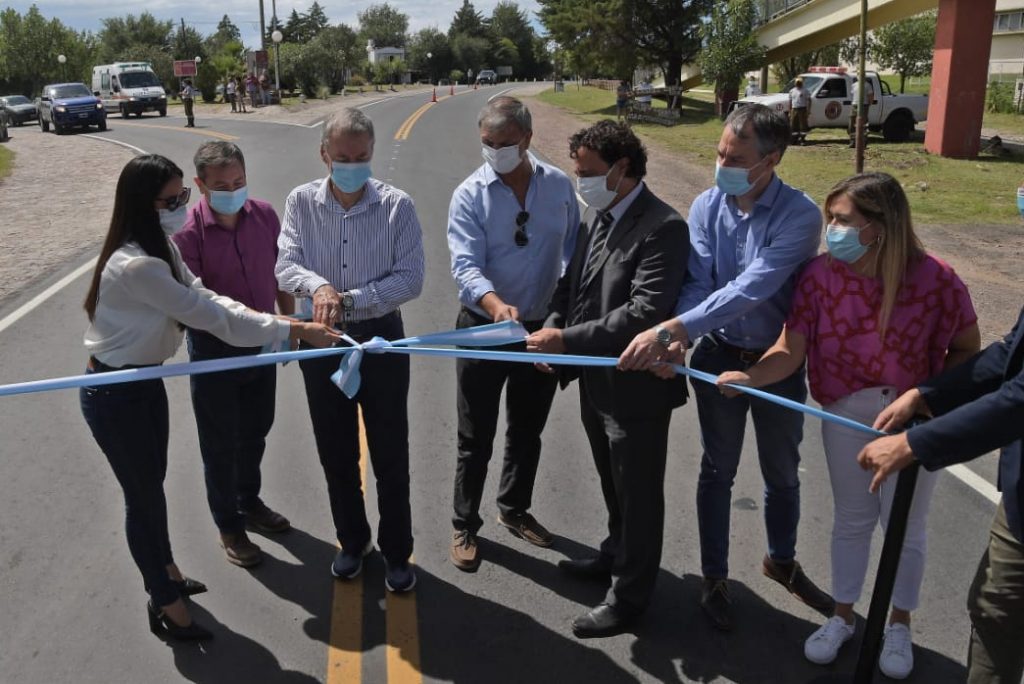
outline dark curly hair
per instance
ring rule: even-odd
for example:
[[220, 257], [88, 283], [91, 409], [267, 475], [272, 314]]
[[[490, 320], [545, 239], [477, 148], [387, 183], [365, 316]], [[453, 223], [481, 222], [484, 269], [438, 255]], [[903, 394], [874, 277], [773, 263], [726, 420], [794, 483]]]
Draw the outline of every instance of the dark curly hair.
[[597, 153], [602, 160], [610, 166], [620, 159], [627, 158], [630, 164], [625, 176], [639, 180], [646, 175], [647, 152], [643, 144], [627, 125], [606, 119], [598, 122], [588, 128], [582, 129], [570, 137], [570, 156], [575, 160], [579, 147], [585, 147]]

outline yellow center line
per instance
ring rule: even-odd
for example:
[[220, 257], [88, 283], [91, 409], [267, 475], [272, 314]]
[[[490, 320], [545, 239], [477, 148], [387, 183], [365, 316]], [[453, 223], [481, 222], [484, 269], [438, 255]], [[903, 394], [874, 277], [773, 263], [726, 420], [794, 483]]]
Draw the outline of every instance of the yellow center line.
[[386, 650], [387, 678], [389, 684], [422, 684], [416, 595], [414, 591], [402, 594], [387, 591], [386, 602]]
[[[362, 625], [363, 609], [363, 574], [349, 581], [334, 581], [330, 632], [328, 644], [328, 660], [325, 684], [361, 684], [363, 643]], [[360, 465], [361, 482], [366, 483], [368, 449], [360, 411], [359, 423]]]
[[[414, 112], [400, 127], [396, 133], [394, 139], [399, 141], [408, 139], [411, 129], [422, 115], [435, 103], [431, 101], [426, 103]], [[440, 101], [445, 98], [437, 98]]]
[[189, 134], [215, 138], [227, 141], [234, 141], [239, 137], [210, 130], [191, 128], [186, 128], [182, 126], [175, 126], [134, 122], [130, 124], [125, 124], [134, 127], [141, 127], [167, 130]]

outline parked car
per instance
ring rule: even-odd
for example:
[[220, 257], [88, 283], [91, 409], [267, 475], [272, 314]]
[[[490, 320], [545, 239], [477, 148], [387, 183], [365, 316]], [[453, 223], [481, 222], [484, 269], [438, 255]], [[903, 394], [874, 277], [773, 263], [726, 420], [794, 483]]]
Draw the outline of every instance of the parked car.
[[5, 142], [9, 139], [8, 124], [8, 115], [6, 110], [0, 109], [0, 142]]
[[489, 69], [485, 69], [480, 71], [476, 78], [476, 82], [479, 84], [492, 84], [496, 83], [497, 76], [495, 71]]
[[43, 132], [47, 132], [52, 123], [55, 133], [61, 134], [73, 127], [87, 127], [95, 124], [101, 132], [106, 130], [106, 111], [101, 100], [92, 93], [84, 83], [64, 83], [45, 85], [37, 102], [39, 125]]
[[[926, 120], [928, 107], [927, 95], [894, 94], [889, 85], [874, 72], [867, 72], [864, 77], [871, 82], [874, 98], [870, 104], [868, 126], [871, 131], [880, 131], [887, 141], [901, 142], [908, 140], [917, 123]], [[856, 79], [842, 67], [811, 67], [809, 72], [800, 76], [811, 97], [811, 109], [808, 122], [811, 128], [827, 127], [836, 128], [847, 128], [851, 110], [856, 106], [851, 100], [852, 86]], [[795, 85], [792, 81], [785, 85], [782, 92], [741, 98], [732, 104], [733, 108], [754, 102], [769, 106], [788, 115], [790, 110], [789, 90]]]
[[37, 108], [27, 97], [20, 95], [10, 95], [6, 96], [0, 96], [0, 108], [6, 112], [9, 125], [22, 126], [25, 122], [37, 120], [38, 116]]

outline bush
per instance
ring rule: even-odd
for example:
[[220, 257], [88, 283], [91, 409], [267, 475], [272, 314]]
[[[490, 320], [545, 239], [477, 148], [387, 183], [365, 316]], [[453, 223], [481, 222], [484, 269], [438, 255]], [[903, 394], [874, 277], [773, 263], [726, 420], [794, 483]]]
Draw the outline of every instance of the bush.
[[466, 82], [466, 76], [464, 72], [458, 69], [454, 69], [449, 73], [449, 78], [454, 82]]
[[331, 94], [331, 90], [329, 87], [320, 85], [316, 90], [316, 98], [323, 100], [327, 100]]
[[1015, 110], [1013, 98], [1013, 85], [1009, 83], [1003, 83], [995, 81], [990, 81], [986, 93], [986, 111], [990, 112], [1007, 113], [1013, 113]]
[[357, 74], [353, 74], [348, 80], [347, 85], [351, 87], [362, 87], [367, 84], [366, 79], [362, 76]]

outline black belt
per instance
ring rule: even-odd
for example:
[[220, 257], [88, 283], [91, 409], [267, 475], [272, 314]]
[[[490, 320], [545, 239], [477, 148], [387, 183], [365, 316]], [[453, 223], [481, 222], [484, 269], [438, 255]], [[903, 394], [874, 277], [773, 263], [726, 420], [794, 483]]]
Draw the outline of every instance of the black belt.
[[708, 335], [704, 339], [708, 340], [711, 345], [730, 354], [744, 363], [750, 364], [757, 363], [768, 349], [746, 349], [729, 343], [715, 335]]
[[114, 367], [102, 362], [93, 356], [90, 356], [87, 364], [87, 368], [95, 372], [110, 372], [156, 366], [161, 364], [127, 365], [120, 367]]
[[396, 319], [400, 319], [400, 312], [397, 308], [395, 311], [376, 318], [353, 321], [340, 319], [334, 324], [335, 329], [354, 337], [362, 335], [375, 335], [383, 324], [390, 323]]

